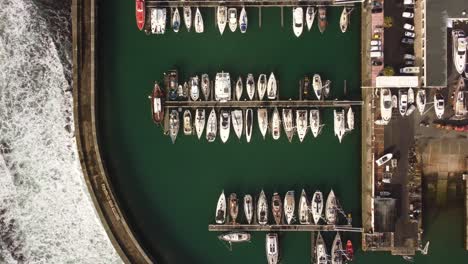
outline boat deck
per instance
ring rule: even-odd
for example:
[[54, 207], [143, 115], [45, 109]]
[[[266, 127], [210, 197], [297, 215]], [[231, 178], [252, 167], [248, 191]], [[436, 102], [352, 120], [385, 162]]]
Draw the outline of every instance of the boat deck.
[[350, 225], [274, 225], [242, 224], [227, 224], [219, 225], [215, 225], [209, 225], [207, 230], [216, 232], [223, 231], [257, 231], [261, 232], [268, 231], [293, 231], [291, 232], [303, 231], [307, 232], [320, 231], [324, 232], [329, 231], [354, 232], [362, 232], [363, 228], [353, 227]]

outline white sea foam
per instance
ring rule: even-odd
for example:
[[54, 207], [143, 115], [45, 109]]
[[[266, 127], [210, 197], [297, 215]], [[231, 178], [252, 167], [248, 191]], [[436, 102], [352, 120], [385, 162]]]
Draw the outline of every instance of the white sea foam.
[[48, 31], [46, 21], [37, 13], [37, 7], [29, 0], [1, 0], [0, 5], [0, 248], [0, 263], [121, 263], [97, 216], [83, 180], [73, 134], [72, 97], [70, 86], [64, 75], [71, 69], [64, 69], [58, 55], [56, 47]]

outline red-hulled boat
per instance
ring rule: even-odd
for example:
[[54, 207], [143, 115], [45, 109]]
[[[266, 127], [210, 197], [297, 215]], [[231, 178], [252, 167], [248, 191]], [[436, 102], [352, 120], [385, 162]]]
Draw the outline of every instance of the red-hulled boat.
[[144, 26], [145, 22], [145, 0], [135, 0], [136, 6], [136, 20], [139, 30], [142, 30]]
[[164, 94], [157, 82], [155, 82], [154, 88], [152, 94], [150, 95], [152, 114], [152, 116], [154, 123], [159, 124], [161, 123], [164, 117], [164, 110], [163, 106]]
[[350, 240], [348, 240], [346, 246], [346, 254], [350, 262], [351, 260], [352, 262], [354, 255], [354, 251], [352, 243]]

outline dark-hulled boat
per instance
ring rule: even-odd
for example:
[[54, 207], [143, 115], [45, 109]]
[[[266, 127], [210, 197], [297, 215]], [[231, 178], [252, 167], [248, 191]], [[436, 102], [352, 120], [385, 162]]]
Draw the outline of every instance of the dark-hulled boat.
[[319, 15], [318, 18], [318, 24], [319, 30], [322, 34], [324, 32], [327, 26], [326, 8], [325, 6], [320, 6], [318, 11]]
[[137, 26], [140, 31], [143, 29], [145, 22], [145, 0], [135, 0], [136, 8], [136, 18]]
[[238, 214], [238, 201], [236, 193], [231, 193], [229, 199], [229, 211], [231, 219], [231, 221], [233, 224], [237, 222], [236, 221]]
[[164, 117], [164, 109], [163, 105], [164, 97], [164, 93], [157, 82], [155, 82], [153, 91], [151, 95], [149, 97], [151, 101], [151, 104], [152, 116], [154, 123], [158, 124], [159, 125], [162, 121]]
[[279, 225], [281, 224], [282, 220], [282, 204], [280, 196], [278, 193], [274, 193], [272, 199], [272, 210], [274, 219], [276, 224]]

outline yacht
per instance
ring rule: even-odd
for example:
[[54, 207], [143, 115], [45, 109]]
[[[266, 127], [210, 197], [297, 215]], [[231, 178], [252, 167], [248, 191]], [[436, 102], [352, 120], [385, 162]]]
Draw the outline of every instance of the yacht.
[[154, 34], [163, 34], [165, 33], [166, 23], [166, 9], [164, 8], [157, 8], [155, 9], [151, 9], [151, 32]]
[[323, 209], [323, 203], [324, 205], [323, 199], [323, 195], [321, 191], [316, 191], [313, 196], [312, 199], [311, 203], [312, 215], [314, 223], [317, 225], [322, 217]]
[[207, 124], [206, 129], [206, 138], [208, 142], [214, 142], [215, 138], [216, 140], [217, 128], [217, 118], [215, 110], [213, 108], [210, 113]]
[[241, 32], [241, 33], [245, 33], [247, 29], [248, 21], [247, 17], [247, 13], [244, 7], [242, 7], [242, 8], [239, 19], [239, 28]]
[[240, 101], [239, 100], [241, 99], [243, 91], [243, 84], [242, 79], [240, 76], [237, 81], [235, 90], [236, 100]]
[[177, 99], [178, 81], [178, 74], [176, 70], [170, 70], [167, 75], [169, 80], [168, 91], [169, 100], [175, 100]]
[[194, 124], [196, 132], [198, 139], [200, 139], [202, 135], [205, 125], [205, 109], [196, 109], [195, 114], [195, 124]]
[[382, 120], [387, 123], [390, 121], [392, 114], [392, 106], [393, 108], [392, 100], [392, 96], [389, 88], [381, 88], [380, 91], [380, 108]]
[[250, 242], [251, 238], [251, 236], [249, 233], [243, 232], [232, 232], [234, 233], [229, 233], [218, 236], [218, 239], [231, 243], [237, 243], [246, 242]]
[[201, 79], [201, 89], [205, 100], [209, 100], [210, 91], [211, 87], [210, 86], [210, 82], [208, 74], [202, 74]]
[[179, 115], [177, 111], [178, 110], [172, 110], [169, 117], [169, 127], [170, 137], [173, 144], [174, 144], [179, 131]]
[[272, 136], [274, 140], [278, 140], [280, 136], [281, 124], [280, 115], [278, 110], [275, 106], [275, 109], [274, 109], [271, 122]]
[[407, 94], [408, 92], [408, 105], [413, 104], [415, 101], [415, 97], [414, 90], [411, 88], [409, 88]]
[[320, 33], [323, 33], [325, 30], [327, 26], [326, 8], [325, 6], [320, 6], [319, 8], [318, 6], [318, 11], [319, 15], [318, 20], [318, 25]]
[[466, 65], [466, 59], [467, 43], [466, 39], [465, 32], [461, 30], [454, 30], [452, 31], [453, 41], [452, 39], [453, 45], [453, 58], [454, 64], [456, 69], [459, 74], [462, 74], [465, 69]]
[[186, 82], [185, 81], [182, 89], [182, 93], [181, 97], [185, 100], [187, 100], [189, 98], [189, 94], [190, 88], [188, 83]]
[[334, 264], [342, 264], [343, 262], [343, 248], [341, 238], [339, 234], [339, 232], [337, 232], [334, 239], [332, 246], [331, 253], [331, 263]]
[[181, 19], [180, 14], [178, 10], [178, 8], [174, 8], [172, 20], [172, 27], [175, 33], [179, 32], [180, 27], [181, 23]]
[[218, 6], [217, 9], [217, 24], [220, 34], [222, 35], [225, 29], [227, 22], [227, 7], [225, 6]]
[[335, 109], [334, 112], [334, 129], [335, 135], [338, 137], [340, 144], [345, 133], [345, 129], [344, 110], [343, 108], [342, 110], [338, 112]]
[[152, 118], [154, 123], [156, 124], [160, 124], [164, 118], [164, 107], [163, 109], [164, 94], [157, 82], [155, 82], [154, 87], [152, 93], [149, 97], [151, 101]]
[[195, 32], [198, 33], [203, 33], [204, 31], [204, 25], [202, 16], [200, 11], [198, 7], [197, 6], [196, 10], [194, 22]]
[[327, 222], [327, 224], [333, 225], [336, 224], [337, 218], [337, 204], [336, 197], [333, 190], [331, 190], [327, 198], [325, 210], [325, 218]]
[[219, 197], [217, 204], [215, 218], [217, 224], [224, 224], [226, 219], [226, 198], [223, 190], [221, 194]]
[[306, 110], [300, 109], [302, 110], [296, 110], [296, 124], [297, 132], [300, 142], [304, 142], [303, 141], [306, 135], [308, 128], [308, 121], [307, 119], [308, 115], [307, 110]]
[[314, 7], [308, 6], [306, 10], [306, 24], [309, 32], [311, 29], [315, 18], [316, 12], [316, 11]]
[[215, 83], [215, 100], [217, 101], [221, 101], [223, 102], [231, 100], [231, 82], [229, 73], [222, 72], [216, 74]]
[[299, 220], [300, 224], [310, 224], [309, 207], [309, 205], [306, 193], [304, 189], [302, 189], [301, 196], [299, 202], [298, 208]]
[[445, 108], [445, 104], [443, 95], [440, 92], [436, 92], [434, 96], [434, 107], [436, 115], [438, 119], [441, 119], [444, 113]]
[[422, 88], [420, 89], [419, 89], [416, 95], [416, 104], [421, 115], [424, 113], [426, 102], [426, 93], [424, 89]]
[[277, 84], [276, 79], [273, 72], [272, 72], [269, 77], [267, 85], [267, 95], [268, 99], [272, 100], [276, 99], [277, 95]]
[[291, 109], [283, 109], [282, 112], [283, 128], [284, 126], [285, 133], [289, 141], [290, 142], [291, 142], [294, 135], [294, 134], [293, 113]]
[[237, 14], [237, 9], [235, 8], [230, 8], [228, 9], [229, 27], [232, 32], [235, 32], [237, 28], [237, 19], [238, 21]]
[[405, 116], [407, 110], [408, 104], [408, 96], [407, 92], [402, 89], [400, 89], [399, 92], [399, 111], [401, 115], [401, 116]]
[[253, 127], [253, 110], [249, 108], [246, 110], [245, 117], [245, 133], [247, 142], [249, 143], [251, 139]]
[[230, 131], [230, 115], [228, 111], [226, 110], [221, 110], [219, 119], [220, 133], [221, 142], [226, 143], [229, 137]]
[[185, 135], [191, 135], [193, 131], [192, 126], [192, 116], [190, 110], [186, 109], [184, 112], [183, 116], [184, 134]]
[[328, 264], [328, 258], [327, 254], [326, 245], [320, 232], [318, 232], [318, 234], [316, 242], [316, 259], [315, 263], [318, 264]]
[[146, 7], [145, 0], [135, 0], [135, 4], [136, 18], [137, 26], [140, 31], [143, 29], [145, 23], [146, 11]]
[[249, 194], [248, 194], [244, 196], [244, 211], [246, 219], [248, 224], [251, 224], [252, 222], [254, 212], [253, 209], [253, 200], [251, 195]]
[[267, 84], [266, 75], [264, 74], [260, 74], [257, 85], [258, 93], [259, 100], [263, 100], [265, 94], [267, 89]]
[[236, 109], [238, 110], [233, 110], [231, 113], [232, 125], [235, 133], [238, 138], [240, 139], [242, 135], [243, 129], [243, 114], [242, 110]]
[[276, 224], [279, 225], [282, 223], [282, 212], [283, 208], [280, 196], [276, 191], [273, 195], [272, 200], [272, 211], [274, 219]]
[[293, 30], [296, 37], [299, 37], [302, 33], [303, 29], [304, 19], [303, 8], [301, 7], [294, 7], [293, 10]]
[[249, 73], [247, 77], [246, 86], [246, 88], [247, 94], [250, 100], [254, 100], [253, 99], [255, 95], [255, 89], [256, 91], [255, 83], [253, 75]]
[[278, 235], [275, 233], [267, 233], [266, 238], [266, 252], [268, 263], [269, 264], [277, 264], [279, 259], [279, 250]]
[[465, 102], [465, 84], [464, 77], [460, 76], [457, 86], [454, 92], [453, 101], [453, 106], [455, 114], [454, 118], [459, 119], [463, 118], [463, 117], [467, 112]]
[[200, 95], [199, 81], [199, 77], [198, 76], [194, 76], [193, 78], [192, 76], [190, 83], [191, 83], [190, 88], [190, 97], [192, 101], [196, 101], [199, 99]]
[[348, 111], [347, 112], [347, 122], [348, 130], [353, 130], [354, 128], [354, 112], [352, 111], [352, 107], [349, 107]]
[[313, 79], [313, 89], [318, 100], [321, 100], [322, 98], [322, 82], [321, 78], [319, 74], [314, 74]]
[[341, 12], [340, 23], [340, 28], [342, 33], [345, 33], [347, 30], [349, 23], [349, 16], [352, 8], [344, 7], [342, 13]]
[[320, 114], [318, 109], [311, 109], [310, 112], [309, 117], [311, 130], [314, 137], [316, 138], [318, 135], [320, 131], [321, 126], [320, 123]]
[[268, 210], [267, 199], [265, 194], [263, 190], [262, 190], [260, 194], [257, 206], [257, 215], [258, 223], [261, 225], [266, 225], [268, 222]]
[[258, 108], [257, 111], [258, 119], [258, 123], [260, 131], [264, 139], [266, 135], [268, 127], [268, 113], [266, 108]]
[[190, 31], [192, 24], [192, 12], [191, 7], [186, 6], [184, 7], [183, 8], [183, 14], [184, 22], [188, 32], [190, 32]]
[[238, 206], [238, 201], [236, 193], [231, 193], [229, 197], [229, 211], [231, 219], [231, 223], [234, 224], [236, 223], [237, 218], [239, 209]]
[[295, 195], [294, 191], [288, 191], [285, 196], [284, 201], [284, 212], [286, 219], [287, 224], [291, 224], [294, 218], [295, 203], [295, 199], [294, 195]]

